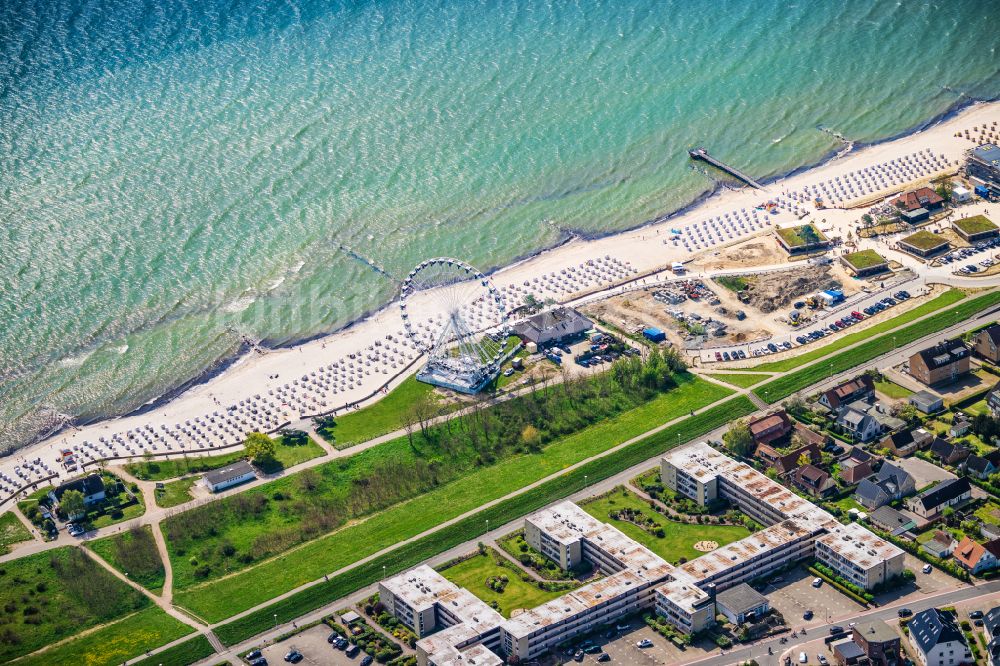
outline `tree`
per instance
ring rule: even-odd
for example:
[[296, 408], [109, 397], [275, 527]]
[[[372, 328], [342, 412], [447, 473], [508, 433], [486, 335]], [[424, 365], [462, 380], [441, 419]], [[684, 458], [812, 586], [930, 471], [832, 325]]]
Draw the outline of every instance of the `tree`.
[[245, 452], [252, 461], [258, 464], [266, 464], [274, 461], [276, 448], [273, 440], [265, 434], [258, 432], [252, 432], [247, 437], [245, 444]]
[[752, 454], [754, 446], [753, 438], [749, 428], [744, 420], [737, 420], [732, 424], [730, 428], [723, 436], [723, 440], [730, 451], [734, 454], [741, 457], [747, 457]]
[[541, 435], [537, 428], [529, 424], [522, 429], [521, 436], [522, 440], [529, 450], [536, 452], [540, 450], [541, 446]]
[[797, 461], [797, 465], [800, 467], [811, 464], [811, 458], [807, 452], [802, 452], [798, 457]]
[[68, 520], [85, 513], [85, 502], [83, 493], [76, 490], [66, 490], [60, 499], [60, 508]]

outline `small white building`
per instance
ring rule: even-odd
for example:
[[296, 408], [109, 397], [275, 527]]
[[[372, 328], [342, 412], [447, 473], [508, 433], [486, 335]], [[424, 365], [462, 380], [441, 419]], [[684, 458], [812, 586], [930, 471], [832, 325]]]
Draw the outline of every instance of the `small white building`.
[[971, 191], [959, 184], [955, 184], [952, 191], [951, 201], [955, 203], [965, 203], [971, 201], [972, 197]]
[[220, 469], [209, 472], [203, 477], [203, 483], [207, 489], [214, 493], [216, 493], [229, 488], [256, 479], [256, 473], [253, 467], [247, 461], [239, 461]]

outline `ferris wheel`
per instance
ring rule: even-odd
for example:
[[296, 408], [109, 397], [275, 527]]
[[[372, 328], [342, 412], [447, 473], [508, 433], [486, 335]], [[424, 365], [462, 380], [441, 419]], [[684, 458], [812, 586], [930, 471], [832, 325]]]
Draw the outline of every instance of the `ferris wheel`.
[[447, 257], [440, 257], [423, 261], [410, 272], [402, 283], [399, 305], [405, 331], [417, 348], [428, 356], [428, 363], [418, 375], [419, 379], [465, 392], [475, 392], [498, 372], [506, 353], [506, 345], [509, 329], [504, 298], [485, 275], [464, 261]]

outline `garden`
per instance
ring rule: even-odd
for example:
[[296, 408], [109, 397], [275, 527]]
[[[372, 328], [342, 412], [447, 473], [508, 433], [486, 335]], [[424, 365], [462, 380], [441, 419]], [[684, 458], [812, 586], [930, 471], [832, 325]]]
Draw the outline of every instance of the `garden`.
[[[106, 495], [104, 499], [85, 506], [85, 514], [74, 521], [89, 530], [105, 527], [143, 516], [145, 509], [137, 486], [128, 487], [117, 477], [108, 472], [101, 473]], [[51, 503], [48, 494], [51, 489], [47, 487], [35, 492], [27, 498], [18, 503], [18, 509], [44, 534], [54, 535], [56, 526], [51, 517]], [[59, 515], [60, 520], [65, 520], [67, 516]]]
[[637, 495], [621, 486], [604, 495], [580, 504], [581, 508], [599, 520], [610, 523], [631, 538], [669, 562], [676, 564], [685, 562], [703, 555], [703, 551], [696, 549], [695, 545], [701, 542], [714, 542], [720, 547], [748, 536], [750, 532], [745, 526], [711, 524], [720, 519], [710, 516], [699, 517], [703, 522], [693, 523], [670, 521], [668, 526], [664, 527], [668, 517], [659, 513]]
[[570, 580], [587, 577], [593, 571], [589, 565], [583, 565], [573, 570], [564, 570], [554, 561], [531, 547], [524, 538], [524, 529], [519, 529], [507, 536], [496, 541], [500, 548], [519, 561], [521, 565], [530, 569], [542, 578], [553, 581]]
[[490, 548], [482, 548], [479, 552], [440, 570], [441, 575], [457, 585], [466, 589], [508, 618], [514, 610], [533, 608], [560, 596], [566, 592], [579, 586], [577, 582], [556, 582], [538, 581]]

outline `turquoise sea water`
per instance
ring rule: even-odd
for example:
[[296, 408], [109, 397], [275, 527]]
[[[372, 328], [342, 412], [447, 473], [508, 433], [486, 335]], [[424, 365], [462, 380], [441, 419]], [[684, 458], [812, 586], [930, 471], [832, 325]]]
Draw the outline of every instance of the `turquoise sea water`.
[[968, 99], [1000, 96], [996, 2], [689, 2], [654, 0], [574, 2], [519, 0], [496, 2], [402, 0], [381, 2], [193, 0], [19, 0], [0, 3], [0, 445], [28, 442], [62, 413], [81, 421], [130, 411], [203, 374], [238, 351], [242, 333], [275, 345], [333, 330], [392, 298], [393, 286], [339, 248], [348, 244], [399, 275], [427, 255], [454, 254], [486, 269], [557, 243], [569, 233], [598, 234], [635, 226], [695, 201], [712, 183], [689, 169], [685, 149], [701, 144], [762, 179], [816, 162], [839, 147], [819, 124], [866, 143], [908, 131]]

